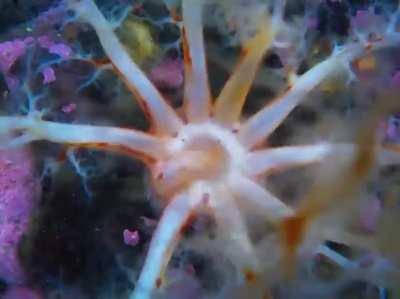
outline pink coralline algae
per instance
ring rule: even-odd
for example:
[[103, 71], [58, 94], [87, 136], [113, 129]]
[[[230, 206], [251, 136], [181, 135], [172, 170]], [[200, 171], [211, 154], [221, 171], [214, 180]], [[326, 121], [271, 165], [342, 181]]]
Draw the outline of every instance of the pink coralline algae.
[[126, 228], [123, 232], [124, 243], [127, 245], [131, 246], [135, 246], [140, 242], [140, 238], [139, 233], [137, 230], [133, 231], [131, 231], [127, 229]]
[[400, 88], [400, 71], [396, 71], [392, 77], [391, 80], [391, 85], [395, 88]]
[[8, 85], [11, 88], [15, 87], [18, 81], [11, 73], [11, 68], [20, 57], [24, 55], [28, 46], [33, 42], [33, 38], [29, 37], [25, 39], [16, 39], [12, 41], [7, 41], [0, 44], [0, 70], [4, 75]]
[[381, 122], [381, 129], [384, 142], [388, 142], [396, 144], [400, 143], [400, 119], [399, 115], [394, 114], [385, 120]]
[[57, 43], [53, 41], [47, 36], [42, 36], [38, 38], [38, 42], [41, 47], [47, 49], [51, 54], [55, 54], [62, 58], [68, 58], [70, 57], [72, 53], [72, 49], [68, 46], [65, 44], [61, 43]]
[[56, 43], [58, 44], [54, 44], [48, 49], [49, 51], [49, 53], [58, 55], [59, 56], [62, 58], [69, 58], [71, 55], [72, 51], [70, 47], [62, 43]]
[[42, 71], [43, 79], [43, 84], [47, 84], [55, 81], [56, 79], [55, 73], [53, 68], [49, 67], [47, 67]]
[[360, 219], [360, 225], [362, 230], [369, 233], [373, 233], [376, 231], [378, 223], [379, 217], [381, 215], [382, 209], [379, 199], [375, 198], [373, 198], [368, 201], [366, 206], [361, 210]]
[[6, 73], [10, 71], [11, 68], [17, 60], [19, 58], [25, 54], [27, 46], [34, 40], [31, 38], [27, 38], [23, 40], [22, 39], [18, 39], [11, 41], [7, 41], [0, 44], [0, 67], [1, 71]]
[[34, 168], [32, 159], [29, 150], [25, 149], [19, 149], [17, 150], [1, 150], [0, 153], [0, 278], [11, 284], [22, 283], [24, 280], [24, 272], [18, 260], [18, 248], [19, 242], [22, 236], [27, 230], [33, 208], [40, 193], [39, 183], [34, 176]]
[[360, 28], [367, 27], [368, 25], [371, 20], [371, 16], [368, 10], [358, 10], [356, 13], [354, 20], [354, 24], [355, 26]]
[[65, 7], [61, 1], [60, 5], [53, 7], [50, 8], [46, 11], [41, 13], [36, 20], [35, 25], [35, 31], [44, 32], [50, 30], [56, 25], [60, 24], [65, 18], [66, 11]]
[[[57, 43], [50, 39], [46, 34], [35, 39], [34, 37], [28, 37], [24, 39], [17, 39], [0, 43], [0, 71], [4, 74], [7, 84], [10, 89], [14, 89], [17, 85], [19, 81], [15, 75], [13, 74], [11, 69], [18, 59], [24, 56], [29, 46], [34, 43], [37, 42], [39, 46], [45, 49], [50, 53], [59, 56], [59, 58], [64, 59], [70, 58], [72, 54], [72, 49], [67, 45], [63, 43]], [[42, 72], [43, 78], [44, 76], [43, 84], [47, 84], [56, 80], [54, 71], [51, 67], [47, 67]]]
[[170, 283], [166, 288], [165, 293], [167, 294], [167, 298], [182, 299], [190, 298], [193, 299], [197, 299], [201, 298], [201, 287], [198, 281], [195, 280], [192, 274], [194, 274], [183, 270], [175, 269], [169, 271]]
[[373, 31], [379, 30], [379, 29], [382, 25], [384, 21], [381, 15], [376, 14], [372, 12], [369, 10], [358, 10], [352, 20], [352, 24], [355, 30], [356, 30], [360, 32]]
[[179, 60], [166, 60], [151, 70], [149, 75], [154, 84], [159, 87], [163, 88], [167, 87], [168, 88], [177, 88], [181, 86], [183, 82], [183, 63]]
[[71, 103], [67, 104], [61, 107], [61, 111], [67, 114], [69, 114], [75, 111], [77, 107], [78, 106], [74, 103]]
[[4, 299], [40, 299], [43, 297], [37, 291], [29, 289], [30, 288], [20, 287], [14, 287], [10, 289], [9, 289], [4, 296]]

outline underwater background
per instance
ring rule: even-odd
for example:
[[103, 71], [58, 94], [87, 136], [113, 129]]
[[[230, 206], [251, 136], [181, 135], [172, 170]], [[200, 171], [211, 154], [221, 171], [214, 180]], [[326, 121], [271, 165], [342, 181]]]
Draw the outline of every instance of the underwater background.
[[[351, 194], [338, 193], [346, 202], [330, 198], [329, 212], [318, 214], [318, 220], [309, 225], [308, 239], [301, 234], [296, 245], [296, 258], [286, 255], [286, 242], [279, 237], [286, 221], [268, 223], [262, 212], [239, 205], [242, 212], [246, 211], [249, 237], [255, 247], [263, 270], [259, 273], [245, 272], [244, 282], [239, 278], [237, 262], [242, 259], [242, 253], [223, 237], [213, 213], [201, 208], [187, 221], [179, 243], [171, 256], [165, 276], [168, 283], [150, 298], [192, 299], [199, 298], [274, 298], [391, 299], [400, 298], [399, 184], [400, 178], [400, 110], [397, 106], [400, 84], [399, 2], [394, 0], [203, 0], [202, 15], [207, 69], [211, 98], [215, 99], [245, 54], [244, 45], [257, 34], [256, 20], [260, 14], [280, 21], [270, 46], [260, 58], [255, 76], [242, 76], [237, 80], [251, 81], [241, 119], [249, 118], [278, 97], [295, 88], [305, 75], [351, 44], [362, 43], [365, 50], [311, 88], [299, 88], [299, 94], [308, 100], [293, 107], [264, 143], [270, 148], [291, 145], [313, 144], [319, 141], [360, 144], [357, 137], [377, 134], [379, 152], [372, 167], [367, 159], [360, 161], [368, 174], [347, 184], [341, 180], [350, 170], [340, 168], [341, 160], [334, 153], [326, 162], [288, 169], [284, 166], [268, 169], [267, 176], [257, 176], [257, 182], [289, 206], [303, 208], [302, 200], [317, 189], [326, 196], [333, 189], [351, 190]], [[155, 190], [147, 160], [119, 150], [104, 151], [102, 144], [87, 147], [83, 142], [55, 141], [50, 138], [32, 138], [21, 129], [11, 130], [8, 122], [0, 120], [0, 298], [11, 299], [148, 298], [132, 297], [152, 238], [167, 203]], [[139, 98], [108, 54], [91, 23], [81, 19], [71, 3], [88, 2], [92, 0], [0, 0], [0, 117], [25, 116], [62, 124], [85, 124], [151, 131], [153, 125], [141, 103], [131, 98]], [[179, 116], [183, 115], [186, 84], [181, 1], [165, 0], [95, 0], [95, 4], [112, 28], [130, 58], [141, 70]], [[388, 101], [394, 103], [373, 127], [375, 113]], [[323, 227], [333, 227], [334, 234], [320, 236]], [[368, 139], [367, 148], [375, 146], [375, 139]]]

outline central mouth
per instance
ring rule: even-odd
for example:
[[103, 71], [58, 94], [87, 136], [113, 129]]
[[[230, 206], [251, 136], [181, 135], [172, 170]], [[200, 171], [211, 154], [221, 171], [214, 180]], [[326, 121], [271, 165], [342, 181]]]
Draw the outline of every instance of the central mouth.
[[209, 181], [220, 180], [225, 176], [229, 175], [232, 171], [240, 171], [244, 155], [246, 151], [237, 139], [235, 133], [227, 129], [209, 122], [201, 124], [189, 124], [183, 127], [177, 136], [167, 141], [167, 156], [161, 160], [157, 161], [152, 169], [152, 178], [157, 191], [161, 194], [169, 194], [177, 192], [189, 186], [196, 181]]

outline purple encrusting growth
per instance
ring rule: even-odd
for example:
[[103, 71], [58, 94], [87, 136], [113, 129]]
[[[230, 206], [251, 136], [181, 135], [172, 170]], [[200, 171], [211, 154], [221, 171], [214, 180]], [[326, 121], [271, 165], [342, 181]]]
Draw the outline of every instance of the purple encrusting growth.
[[14, 287], [10, 289], [9, 289], [4, 296], [4, 299], [39, 299], [43, 298], [40, 293], [34, 290], [28, 288], [22, 287]]
[[26, 48], [28, 43], [32, 41], [33, 40], [29, 38], [24, 40], [18, 39], [11, 41], [7, 41], [3, 43], [0, 44], [0, 66], [2, 71], [5, 72], [9, 72], [11, 68], [14, 64], [18, 58], [25, 54]]
[[[41, 47], [47, 50], [51, 54], [57, 55], [61, 59], [67, 59], [71, 57], [72, 53], [72, 49], [67, 45], [61, 42], [55, 42], [48, 35], [43, 35], [36, 38], [30, 36], [24, 39], [17, 39], [0, 43], [0, 72], [4, 74], [9, 89], [15, 89], [19, 82], [17, 77], [13, 74], [12, 69], [16, 62], [26, 54], [28, 47], [36, 43]], [[49, 66], [42, 70], [42, 74], [44, 78], [43, 84], [47, 84], [56, 80], [54, 69]]]
[[43, 48], [47, 49], [51, 54], [55, 54], [62, 58], [68, 58], [71, 56], [72, 52], [71, 48], [67, 45], [62, 43], [57, 43], [53, 41], [47, 36], [42, 36], [37, 39], [40, 46]]
[[175, 60], [171, 60], [167, 59], [151, 70], [149, 76], [153, 83], [157, 86], [161, 88], [166, 87], [172, 88], [176, 88], [180, 87], [183, 83], [183, 65], [182, 61], [177, 59]]
[[56, 79], [55, 73], [53, 68], [49, 67], [47, 67], [42, 71], [43, 79], [43, 84], [47, 84], [55, 81]]
[[22, 236], [27, 230], [35, 203], [40, 193], [39, 182], [34, 175], [34, 169], [32, 156], [27, 148], [15, 150], [4, 150], [0, 151], [0, 278], [11, 284], [18, 284], [24, 282], [24, 272], [18, 260], [18, 246]]
[[382, 212], [382, 208], [380, 200], [377, 198], [371, 198], [366, 204], [366, 206], [361, 209], [360, 218], [360, 223], [361, 229], [368, 233], [375, 233], [378, 225], [379, 218]]
[[69, 114], [75, 111], [77, 107], [76, 103], [70, 102], [72, 103], [69, 103], [61, 107], [61, 111], [66, 114]]
[[393, 114], [384, 121], [382, 123], [383, 137], [385, 142], [389, 142], [395, 144], [396, 144], [400, 143], [400, 115], [398, 114]]
[[193, 275], [192, 275], [186, 271], [174, 269], [176, 270], [170, 270], [169, 275], [171, 278], [171, 282], [166, 289], [167, 298], [182, 299], [190, 298], [193, 299], [199, 299], [202, 297], [201, 292], [201, 287], [198, 281], [195, 280]]
[[0, 44], [0, 70], [4, 75], [8, 86], [11, 88], [15, 87], [18, 81], [15, 76], [11, 74], [11, 69], [18, 59], [24, 55], [25, 55], [27, 48], [34, 40], [32, 37], [30, 37], [23, 39], [16, 39], [12, 41], [7, 41]]
[[391, 79], [391, 85], [396, 88], [400, 88], [400, 71], [396, 71], [393, 75]]
[[123, 232], [123, 235], [124, 243], [129, 246], [136, 246], [138, 243], [139, 245], [140, 239], [139, 233], [137, 230], [131, 231], [127, 229], [126, 228]]

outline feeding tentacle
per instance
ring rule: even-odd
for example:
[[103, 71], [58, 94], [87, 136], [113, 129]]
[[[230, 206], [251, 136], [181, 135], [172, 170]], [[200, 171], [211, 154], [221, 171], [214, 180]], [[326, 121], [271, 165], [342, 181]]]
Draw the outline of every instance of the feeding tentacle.
[[349, 63], [366, 52], [394, 45], [400, 41], [400, 34], [394, 34], [378, 42], [366, 45], [359, 43], [350, 44], [332, 54], [329, 58], [318, 64], [299, 77], [289, 89], [282, 95], [266, 106], [245, 122], [239, 132], [239, 138], [244, 145], [251, 148], [260, 143], [266, 138], [282, 123], [289, 113], [305, 99], [308, 93], [312, 90], [327, 78], [331, 76], [340, 70], [349, 67]]
[[241, 60], [235, 69], [233, 73], [225, 85], [217, 99], [215, 104], [214, 111], [215, 118], [222, 123], [227, 124], [233, 124], [239, 120], [246, 98], [259, 66], [264, 55], [271, 43], [273, 36], [273, 31], [268, 21], [262, 16], [260, 20], [259, 30], [257, 34], [245, 42], [243, 46], [243, 52]]
[[10, 141], [5, 143], [6, 146], [10, 146], [16, 138], [20, 140], [25, 138], [28, 142], [36, 140], [46, 140], [52, 142], [70, 144], [94, 148], [100, 148], [125, 152], [133, 155], [138, 158], [148, 158], [155, 159], [164, 155], [164, 146], [162, 140], [148, 134], [131, 129], [127, 129], [115, 127], [85, 125], [73, 124], [66, 124], [42, 120], [30, 117], [0, 117], [0, 134]]
[[203, 23], [202, 19], [203, 5], [203, 1], [191, 0], [182, 1], [183, 19], [183, 38], [184, 60], [185, 81], [184, 100], [186, 115], [189, 122], [196, 122], [201, 121], [210, 116], [211, 97], [210, 94], [207, 71], [203, 32]]
[[152, 238], [145, 262], [135, 288], [134, 292], [129, 299], [150, 299], [155, 290], [163, 285], [163, 276], [175, 248], [180, 239], [181, 230], [196, 206], [201, 203], [202, 197], [195, 194], [182, 193], [175, 196], [164, 210]]
[[210, 203], [213, 208], [218, 228], [232, 241], [240, 247], [240, 252], [237, 252], [237, 246], [232, 252], [227, 252], [231, 258], [234, 258], [236, 265], [240, 267], [241, 270], [258, 272], [260, 270], [255, 251], [251, 241], [243, 218], [233, 196], [227, 188], [223, 186], [219, 186], [214, 189], [215, 193], [211, 195]]
[[256, 210], [260, 211], [268, 218], [272, 220], [279, 219], [293, 214], [293, 210], [287, 205], [256, 183], [250, 179], [241, 175], [237, 175], [229, 181], [229, 186], [235, 197], [236, 198], [251, 206]]
[[71, 8], [77, 13], [78, 17], [87, 22], [94, 28], [99, 38], [101, 44], [108, 57], [116, 68], [119, 71], [130, 90], [134, 93], [144, 111], [153, 123], [155, 131], [160, 134], [176, 134], [182, 123], [181, 119], [177, 115], [173, 109], [166, 102], [156, 88], [133, 61], [124, 48], [118, 39], [111, 26], [99, 10], [96, 5], [92, 0], [86, 0], [78, 1], [70, 0], [69, 3]]
[[[248, 153], [247, 162], [246, 161], [248, 175], [255, 176], [274, 170], [280, 170], [313, 163], [320, 162], [328, 155], [332, 148], [338, 147], [341, 145], [334, 145], [326, 143], [319, 143], [321, 144], [309, 145], [289, 146], [285, 146], [256, 151]], [[349, 145], [349, 150], [353, 148]]]
[[[343, 155], [352, 155], [355, 149], [355, 144], [349, 143], [340, 143], [336, 144], [324, 143], [319, 143], [321, 144], [294, 146], [286, 146], [250, 152], [248, 155], [246, 164], [247, 166], [247, 174], [251, 176], [256, 176], [270, 171], [279, 170], [320, 162], [334, 151], [340, 150]], [[393, 164], [400, 164], [400, 146], [394, 145], [380, 145], [378, 152], [378, 161], [381, 166]]]

